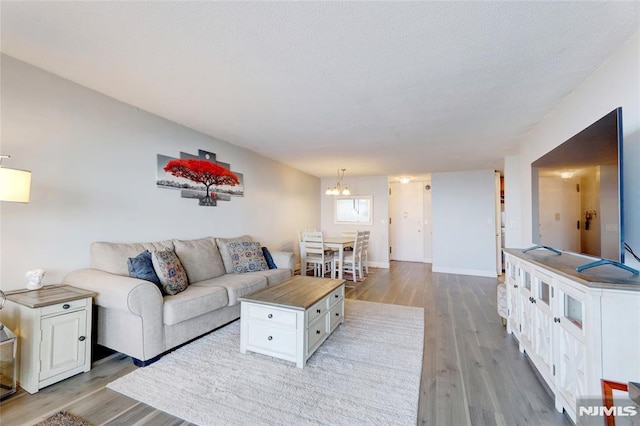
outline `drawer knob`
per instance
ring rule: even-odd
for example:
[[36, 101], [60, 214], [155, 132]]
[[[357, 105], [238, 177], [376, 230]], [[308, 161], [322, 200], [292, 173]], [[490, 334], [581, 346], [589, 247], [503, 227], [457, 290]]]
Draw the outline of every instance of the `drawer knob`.
[[316, 334], [320, 334], [322, 332], [320, 330], [316, 330]]
[[268, 339], [270, 341], [274, 338], [272, 336], [268, 336], [267, 340]]
[[321, 313], [321, 309], [317, 309], [317, 312], [318, 314]]
[[339, 313], [335, 313], [335, 316], [338, 317], [339, 315]]
[[268, 314], [268, 318], [270, 319], [274, 316], [272, 314]]
[[84, 336], [80, 336], [79, 338], [79, 342], [80, 340], [81, 342], [85, 340], [87, 338]]
[[335, 298], [339, 298], [339, 294], [335, 294]]
[[63, 307], [63, 309], [69, 309], [71, 306], [69, 304], [65, 304], [61, 307]]

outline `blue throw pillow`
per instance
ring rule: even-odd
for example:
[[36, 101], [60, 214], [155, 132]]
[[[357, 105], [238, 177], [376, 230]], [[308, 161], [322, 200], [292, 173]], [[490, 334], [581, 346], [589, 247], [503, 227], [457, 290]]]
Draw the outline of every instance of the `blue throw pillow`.
[[129, 276], [135, 278], [146, 280], [152, 282], [161, 288], [161, 283], [153, 267], [151, 254], [147, 249], [134, 258], [128, 258], [127, 262], [128, 266]]
[[273, 259], [271, 254], [267, 248], [268, 247], [262, 247], [263, 254], [269, 268], [270, 269], [277, 269], [277, 267]]

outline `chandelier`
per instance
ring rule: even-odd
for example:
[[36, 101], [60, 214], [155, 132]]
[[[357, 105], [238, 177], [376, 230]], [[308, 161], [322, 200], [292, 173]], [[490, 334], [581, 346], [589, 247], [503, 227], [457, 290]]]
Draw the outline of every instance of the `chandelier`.
[[350, 195], [350, 192], [346, 184], [342, 182], [346, 169], [338, 169], [338, 174], [337, 172], [338, 177], [335, 186], [328, 188], [325, 193], [327, 195]]

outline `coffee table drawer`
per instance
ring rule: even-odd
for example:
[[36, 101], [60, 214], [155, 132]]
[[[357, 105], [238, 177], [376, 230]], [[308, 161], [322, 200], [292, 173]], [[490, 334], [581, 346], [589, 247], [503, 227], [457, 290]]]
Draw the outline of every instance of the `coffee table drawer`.
[[248, 344], [250, 350], [256, 349], [267, 354], [276, 354], [289, 359], [295, 359], [296, 353], [296, 331], [292, 330], [279, 328], [257, 323], [250, 323], [248, 333]]
[[329, 330], [332, 331], [343, 321], [343, 312], [344, 300], [342, 299], [339, 303], [335, 304], [330, 311], [329, 315], [330, 317], [330, 326]]
[[263, 305], [257, 305], [249, 304], [248, 309], [249, 317], [253, 320], [263, 321], [266, 324], [270, 324], [282, 327], [296, 329], [296, 315], [295, 311], [281, 309], [274, 307]]
[[309, 355], [315, 351], [316, 347], [323, 339], [327, 335], [326, 316], [325, 312], [325, 316], [317, 321], [308, 328], [307, 335], [307, 355]]
[[344, 299], [344, 286], [341, 286], [341, 287], [337, 289], [328, 296], [329, 307], [330, 306], [332, 306], [338, 302]]
[[309, 307], [307, 318], [307, 326], [313, 323], [318, 317], [325, 316], [327, 312], [328, 308], [328, 303], [329, 297], [324, 297], [324, 298], [310, 308]]

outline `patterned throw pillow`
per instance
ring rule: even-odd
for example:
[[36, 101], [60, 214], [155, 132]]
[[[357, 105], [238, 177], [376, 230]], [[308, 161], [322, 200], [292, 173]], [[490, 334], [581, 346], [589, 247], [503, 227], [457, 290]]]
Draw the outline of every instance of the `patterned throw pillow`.
[[262, 247], [262, 249], [264, 257], [269, 269], [277, 269], [277, 265], [275, 263], [271, 254], [267, 248], [268, 247]]
[[259, 242], [243, 242], [231, 242], [226, 244], [229, 251], [233, 265], [233, 271], [237, 274], [241, 273], [268, 270], [268, 266], [265, 259]]
[[181, 263], [174, 250], [170, 249], [159, 251], [154, 251], [152, 254], [152, 260], [155, 271], [159, 279], [165, 294], [170, 295], [174, 295], [186, 289], [188, 285], [188, 281], [186, 273]]
[[130, 277], [146, 280], [152, 282], [162, 289], [160, 281], [156, 273], [155, 273], [152, 261], [152, 254], [147, 249], [134, 258], [128, 258], [127, 264]]

